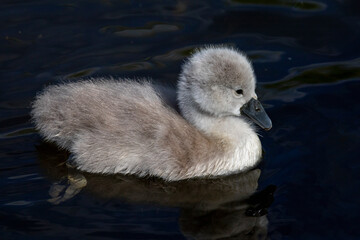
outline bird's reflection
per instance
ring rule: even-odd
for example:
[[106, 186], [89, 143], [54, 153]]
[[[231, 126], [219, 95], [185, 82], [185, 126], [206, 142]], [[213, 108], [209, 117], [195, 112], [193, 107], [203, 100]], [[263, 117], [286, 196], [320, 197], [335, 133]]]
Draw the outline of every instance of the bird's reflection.
[[43, 143], [38, 148], [40, 164], [48, 177], [54, 182], [49, 191], [50, 196], [49, 203], [58, 204], [72, 198], [82, 190], [99, 198], [112, 199], [118, 199], [133, 203], [146, 203], [180, 208], [181, 212], [179, 220], [180, 228], [184, 235], [192, 239], [265, 239], [267, 235], [267, 208], [272, 204], [275, 186], [269, 186], [260, 192], [256, 192], [261, 171], [257, 168], [247, 172], [225, 177], [213, 179], [192, 179], [175, 182], [166, 182], [157, 178], [138, 178], [134, 176], [115, 175], [107, 176], [80, 172], [68, 166], [65, 161], [69, 156], [68, 152], [60, 151], [55, 146]]

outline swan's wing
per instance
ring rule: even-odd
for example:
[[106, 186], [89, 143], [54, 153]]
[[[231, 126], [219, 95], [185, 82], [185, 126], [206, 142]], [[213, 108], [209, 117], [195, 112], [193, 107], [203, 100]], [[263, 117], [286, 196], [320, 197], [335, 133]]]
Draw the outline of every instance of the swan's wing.
[[118, 81], [106, 79], [93, 79], [87, 81], [51, 86], [38, 95], [33, 104], [32, 115], [34, 121], [37, 129], [46, 139], [57, 142], [61, 146], [68, 149], [77, 134], [84, 131], [112, 131], [124, 127], [127, 131], [131, 131], [133, 126], [142, 125], [150, 125], [164, 114], [164, 107], [162, 101], [148, 82], [142, 82]]
[[217, 151], [212, 142], [165, 104], [150, 84], [146, 82], [141, 83], [137, 82], [105, 80], [93, 80], [50, 87], [37, 97], [32, 112], [37, 128], [44, 137], [73, 152], [76, 156], [76, 160], [80, 169], [92, 172], [123, 173], [129, 173], [148, 174], [160, 176], [164, 178], [174, 177], [181, 174], [196, 161], [207, 161], [211, 155], [212, 159]]

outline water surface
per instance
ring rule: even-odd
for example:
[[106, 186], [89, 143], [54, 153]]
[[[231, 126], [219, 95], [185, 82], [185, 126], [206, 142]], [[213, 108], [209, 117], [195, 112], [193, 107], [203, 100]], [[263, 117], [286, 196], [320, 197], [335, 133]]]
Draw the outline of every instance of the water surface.
[[[1, 27], [0, 50], [0, 192], [0, 239], [231, 239], [335, 239], [359, 239], [360, 233], [357, 222], [360, 211], [359, 145], [360, 93], [360, 4], [354, 0], [336, 1], [324, 0], [300, 1], [294, 0], [254, 1], [231, 0], [225, 1], [93, 1], [3, 1], [0, 13]], [[88, 77], [112, 76], [117, 77], [150, 77], [174, 90], [181, 65], [193, 50], [207, 44], [224, 44], [237, 47], [247, 53], [253, 62], [258, 81], [258, 94], [273, 121], [273, 130], [260, 133], [265, 155], [262, 165], [250, 172], [213, 180], [194, 180], [177, 183], [166, 183], [153, 178], [140, 179], [129, 176], [102, 176], [79, 173], [63, 164], [69, 154], [42, 142], [29, 118], [30, 105], [36, 93], [48, 85]]]

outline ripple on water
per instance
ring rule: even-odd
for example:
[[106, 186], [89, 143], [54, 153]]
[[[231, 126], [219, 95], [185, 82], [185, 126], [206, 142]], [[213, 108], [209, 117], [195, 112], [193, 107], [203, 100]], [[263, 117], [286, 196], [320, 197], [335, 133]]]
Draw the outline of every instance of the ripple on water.
[[136, 27], [114, 26], [107, 26], [100, 29], [100, 32], [104, 33], [108, 33], [109, 32], [121, 37], [146, 37], [153, 36], [160, 33], [169, 32], [174, 32], [180, 30], [181, 26], [164, 23], [148, 23], [144, 25], [146, 26]]
[[112, 70], [128, 71], [132, 71], [147, 70], [153, 68], [153, 64], [149, 62], [143, 61], [141, 62], [133, 62], [125, 64], [123, 64], [119, 66], [113, 67]]
[[202, 46], [200, 45], [194, 45], [192, 46], [188, 46], [181, 48], [176, 49], [168, 52], [164, 54], [158, 55], [153, 57], [152, 59], [157, 62], [161, 62], [164, 63], [170, 61], [178, 61], [190, 56], [195, 50], [197, 48]]
[[284, 53], [285, 52], [277, 51], [258, 50], [256, 51], [250, 51], [246, 52], [247, 56], [250, 58], [252, 62], [262, 62], [260, 63], [267, 62], [275, 62], [280, 61], [282, 56]]
[[173, 62], [177, 62], [182, 60], [188, 57], [199, 47], [202, 47], [199, 45], [191, 45], [193, 46], [188, 46], [170, 51], [163, 54], [152, 57], [152, 61], [159, 67], [164, 67], [170, 63]]
[[201, 45], [192, 45], [194, 46], [189, 46], [181, 48], [176, 49], [163, 54], [157, 55], [153, 57], [144, 59], [145, 61], [132, 62], [124, 64], [122, 64], [114, 66], [107, 68], [111, 71], [133, 71], [148, 70], [154, 68], [155, 64], [158, 67], [164, 67], [170, 63], [168, 62], [173, 62], [180, 61], [191, 55], [191, 53], [195, 51], [197, 47], [201, 47]]
[[65, 76], [66, 79], [79, 78], [86, 77], [91, 75], [97, 71], [99, 69], [97, 68], [88, 68], [90, 69], [85, 69], [72, 73], [69, 74]]
[[0, 134], [0, 139], [5, 138], [16, 137], [23, 136], [35, 133], [38, 132], [33, 128], [25, 128], [21, 129], [18, 129], [14, 131], [2, 134]]
[[304, 1], [284, 0], [229, 0], [230, 4], [252, 5], [267, 6], [281, 7], [285, 7], [303, 11], [317, 11], [322, 10], [326, 8], [325, 4], [313, 1]]
[[22, 200], [18, 201], [16, 201], [3, 204], [6, 206], [23, 206], [30, 205], [33, 203], [28, 201]]
[[281, 80], [275, 82], [263, 84], [263, 88], [267, 89], [264, 97], [267, 99], [280, 99], [286, 101], [292, 101], [305, 95], [302, 93], [298, 92], [298, 89], [311, 86], [316, 86], [329, 85], [351, 80], [360, 80], [360, 58], [349, 61], [335, 62], [316, 64], [290, 69], [290, 74]]

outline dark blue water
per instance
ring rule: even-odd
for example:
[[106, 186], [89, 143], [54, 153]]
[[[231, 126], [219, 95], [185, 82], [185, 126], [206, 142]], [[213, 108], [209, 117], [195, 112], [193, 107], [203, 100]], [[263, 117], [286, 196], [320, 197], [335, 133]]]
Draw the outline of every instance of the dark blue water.
[[[360, 4], [357, 0], [329, 1], [268, 0], [188, 1], [94, 1], [1, 1], [0, 16], [1, 29], [0, 46], [0, 221], [0, 239], [279, 239], [360, 239], [358, 219], [360, 214], [360, 134]], [[155, 81], [174, 87], [183, 60], [195, 48], [208, 44], [224, 44], [238, 47], [249, 55], [253, 62], [259, 85], [257, 91], [273, 121], [273, 130], [261, 133], [266, 158], [259, 168], [248, 173], [212, 180], [194, 180], [177, 183], [165, 183], [157, 179], [139, 179], [129, 176], [102, 176], [79, 173], [63, 164], [69, 154], [41, 141], [29, 119], [30, 104], [37, 92], [47, 85], [67, 81], [76, 81], [79, 77], [102, 76], [134, 77], [151, 76]]]

